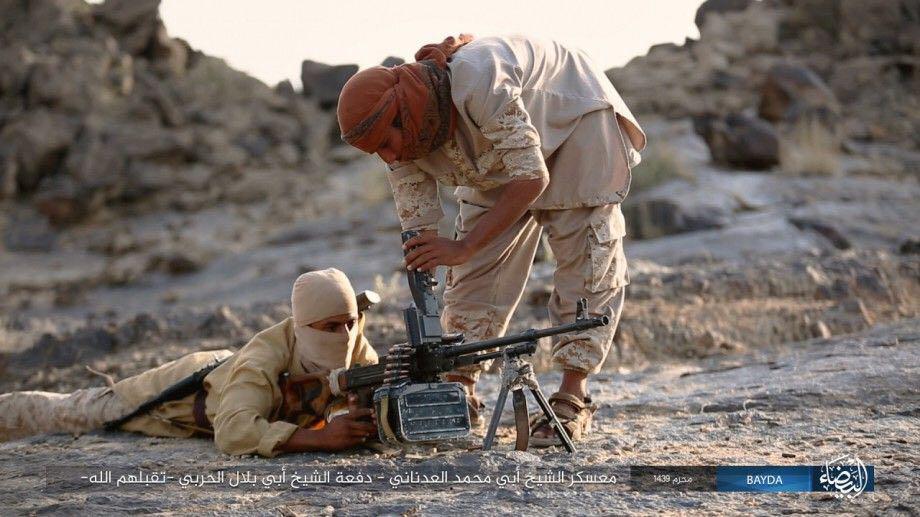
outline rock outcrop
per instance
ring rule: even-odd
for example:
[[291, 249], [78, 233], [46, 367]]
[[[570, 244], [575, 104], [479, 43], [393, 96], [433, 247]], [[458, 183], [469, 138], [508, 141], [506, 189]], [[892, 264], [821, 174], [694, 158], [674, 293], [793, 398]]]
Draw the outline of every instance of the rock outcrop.
[[637, 57], [624, 66], [607, 71], [634, 112], [661, 114], [674, 118], [705, 114], [725, 115], [758, 108], [763, 118], [775, 121], [816, 102], [826, 108], [838, 102], [846, 106], [839, 125], [844, 138], [893, 144], [915, 149], [920, 148], [920, 4], [915, 0], [764, 0], [759, 2], [740, 0], [708, 0], [700, 8], [695, 19], [701, 36], [682, 45], [665, 44], [652, 47], [646, 56]]
[[326, 144], [324, 132], [310, 129], [327, 125], [328, 117], [302, 96], [273, 89], [214, 58], [191, 49], [185, 41], [169, 37], [158, 15], [159, 0], [109, 0], [96, 6], [77, 0], [0, 1], [0, 198], [30, 200], [55, 224], [69, 224], [90, 215], [99, 209], [159, 195], [173, 196], [189, 165], [206, 167], [210, 179], [201, 188], [226, 188], [246, 167], [302, 167], [314, 163]]
[[710, 150], [713, 160], [717, 163], [744, 169], [767, 169], [779, 163], [779, 140], [776, 130], [764, 120], [742, 114], [733, 113], [723, 117], [712, 115], [703, 115], [694, 118], [694, 129], [706, 142]]
[[302, 61], [301, 70], [302, 92], [305, 97], [314, 97], [323, 109], [328, 109], [336, 107], [340, 91], [349, 78], [358, 71], [358, 66], [353, 64], [345, 65], [330, 65], [309, 60]]

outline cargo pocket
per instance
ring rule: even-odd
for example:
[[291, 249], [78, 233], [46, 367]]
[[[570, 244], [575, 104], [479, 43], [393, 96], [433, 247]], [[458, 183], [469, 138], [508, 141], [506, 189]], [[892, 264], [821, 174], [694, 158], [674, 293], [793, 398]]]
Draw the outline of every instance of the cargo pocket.
[[[489, 208], [460, 199], [458, 209], [458, 214], [455, 220], [455, 226], [453, 236], [453, 240], [459, 240], [466, 236], [470, 229], [474, 227], [479, 218], [489, 210]], [[449, 289], [454, 287], [458, 276], [463, 276], [463, 265], [448, 267], [445, 282], [445, 287]], [[454, 268], [459, 268], [456, 272]]]
[[623, 238], [625, 234], [625, 221], [618, 204], [597, 207], [593, 212], [589, 220], [590, 228], [588, 235], [589, 273], [586, 286], [589, 291], [597, 293], [627, 285], [629, 282], [626, 259], [623, 249]]

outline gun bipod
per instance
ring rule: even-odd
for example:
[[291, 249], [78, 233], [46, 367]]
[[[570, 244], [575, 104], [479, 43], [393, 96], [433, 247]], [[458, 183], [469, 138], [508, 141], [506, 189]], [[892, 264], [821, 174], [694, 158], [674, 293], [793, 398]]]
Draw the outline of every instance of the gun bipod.
[[526, 399], [524, 392], [525, 388], [529, 390], [544, 414], [549, 424], [554, 430], [568, 452], [575, 452], [575, 447], [554, 411], [543, 394], [540, 388], [531, 364], [517, 356], [509, 355], [506, 350], [502, 355], [501, 380], [502, 384], [488, 430], [483, 442], [483, 450], [491, 450], [507, 397], [509, 391], [512, 391], [516, 433], [515, 450], [528, 450], [530, 434], [530, 427]]

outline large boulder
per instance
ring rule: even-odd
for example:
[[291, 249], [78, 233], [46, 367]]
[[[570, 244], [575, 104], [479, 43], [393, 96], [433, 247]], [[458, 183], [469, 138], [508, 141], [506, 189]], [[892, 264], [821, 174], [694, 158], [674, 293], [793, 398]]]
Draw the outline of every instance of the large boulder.
[[163, 76], [180, 76], [184, 73], [189, 63], [192, 50], [189, 44], [181, 38], [170, 38], [165, 27], [159, 22], [148, 52], [148, 56], [153, 64], [153, 68]]
[[836, 51], [840, 54], [852, 57], [864, 55], [920, 55], [920, 1], [914, 0], [838, 0], [839, 8], [838, 43]]
[[838, 158], [841, 141], [841, 130], [839, 122], [840, 110], [838, 102], [833, 92], [815, 72], [806, 66], [787, 62], [774, 65], [767, 75], [761, 90], [759, 109], [760, 116], [776, 125], [779, 136], [779, 157], [782, 170], [788, 174], [818, 174], [833, 175], [839, 172], [840, 163]]
[[94, 191], [112, 188], [123, 179], [127, 163], [127, 159], [122, 149], [111, 142], [103, 130], [88, 124], [83, 129], [71, 147], [64, 165], [64, 171], [73, 181], [74, 195], [80, 197], [85, 196]]
[[393, 56], [389, 56], [381, 62], [381, 66], [388, 67], [392, 67], [404, 64], [405, 60], [401, 58]]
[[776, 129], [764, 120], [744, 114], [730, 114], [724, 117], [711, 114], [694, 116], [694, 129], [707, 143], [713, 160], [716, 164], [747, 169], [769, 169], [779, 163], [779, 141]]
[[27, 107], [45, 106], [75, 113], [79, 113], [110, 105], [118, 94], [115, 87], [120, 79], [118, 72], [118, 51], [113, 41], [98, 41], [82, 42], [71, 40], [66, 40], [58, 44], [60, 51], [56, 53], [43, 52], [35, 57], [24, 92]]
[[835, 118], [839, 110], [838, 103], [832, 91], [816, 73], [806, 66], [790, 63], [780, 63], [771, 68], [761, 89], [761, 96], [758, 113], [760, 117], [771, 122], [793, 121], [804, 114], [812, 113], [828, 119]]
[[30, 46], [46, 44], [54, 40], [65, 40], [85, 34], [92, 24], [91, 6], [83, 0], [30, 0], [26, 2], [15, 0], [5, 0], [0, 3], [0, 47], [5, 47], [13, 42], [17, 42]]
[[161, 24], [158, 13], [160, 0], [107, 0], [103, 3], [94, 7], [94, 15], [98, 21], [105, 25], [116, 35], [122, 48], [131, 55], [138, 55], [148, 52]]
[[646, 239], [681, 233], [721, 228], [728, 224], [734, 207], [723, 207], [710, 204], [692, 206], [687, 203], [665, 197], [644, 196], [640, 195], [624, 204], [623, 208], [629, 236], [634, 239]]
[[0, 96], [7, 96], [11, 97], [16, 96], [23, 90], [28, 80], [31, 67], [35, 59], [34, 54], [25, 46], [21, 44], [0, 47]]
[[87, 191], [70, 176], [56, 175], [45, 179], [42, 183], [40, 191], [34, 198], [33, 202], [37, 210], [48, 219], [50, 223], [56, 226], [65, 226], [81, 221], [103, 206], [105, 197], [102, 191]]
[[343, 65], [330, 65], [309, 60], [304, 60], [301, 67], [301, 79], [303, 87], [303, 96], [313, 97], [323, 109], [330, 109], [337, 104], [339, 93], [344, 85], [358, 70], [358, 66], [353, 64]]
[[42, 108], [26, 112], [10, 121], [0, 132], [0, 170], [4, 171], [4, 190], [6, 195], [33, 192], [44, 177], [57, 173], [77, 131], [76, 122], [69, 116]]
[[711, 13], [720, 13], [744, 11], [754, 0], [705, 0], [697, 10], [694, 20], [695, 25], [700, 29], [704, 26], [707, 16]]

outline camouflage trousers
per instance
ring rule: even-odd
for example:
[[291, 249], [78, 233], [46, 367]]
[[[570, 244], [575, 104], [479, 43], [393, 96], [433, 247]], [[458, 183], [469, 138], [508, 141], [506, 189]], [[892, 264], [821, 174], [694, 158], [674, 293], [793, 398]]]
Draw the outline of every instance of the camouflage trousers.
[[77, 390], [68, 394], [34, 391], [13, 392], [0, 395], [0, 442], [43, 433], [67, 432], [77, 434], [102, 427], [104, 423], [118, 418], [126, 414], [131, 410], [116, 395], [110, 387], [97, 387]]
[[[554, 286], [548, 305], [551, 324], [558, 325], [574, 321], [577, 300], [587, 298], [589, 313], [596, 315], [608, 314], [611, 325], [556, 337], [552, 346], [553, 364], [565, 369], [597, 374], [608, 355], [624, 304], [625, 288], [629, 280], [623, 246], [625, 224], [619, 203], [593, 207], [530, 211], [466, 263], [450, 268], [445, 287], [442, 326], [445, 332], [462, 332], [468, 340], [481, 340], [503, 335], [522, 296], [543, 231], [547, 232], [548, 242], [557, 262], [554, 274]], [[489, 208], [461, 200], [455, 238], [462, 238]], [[489, 363], [457, 368], [452, 374], [475, 381]]]

